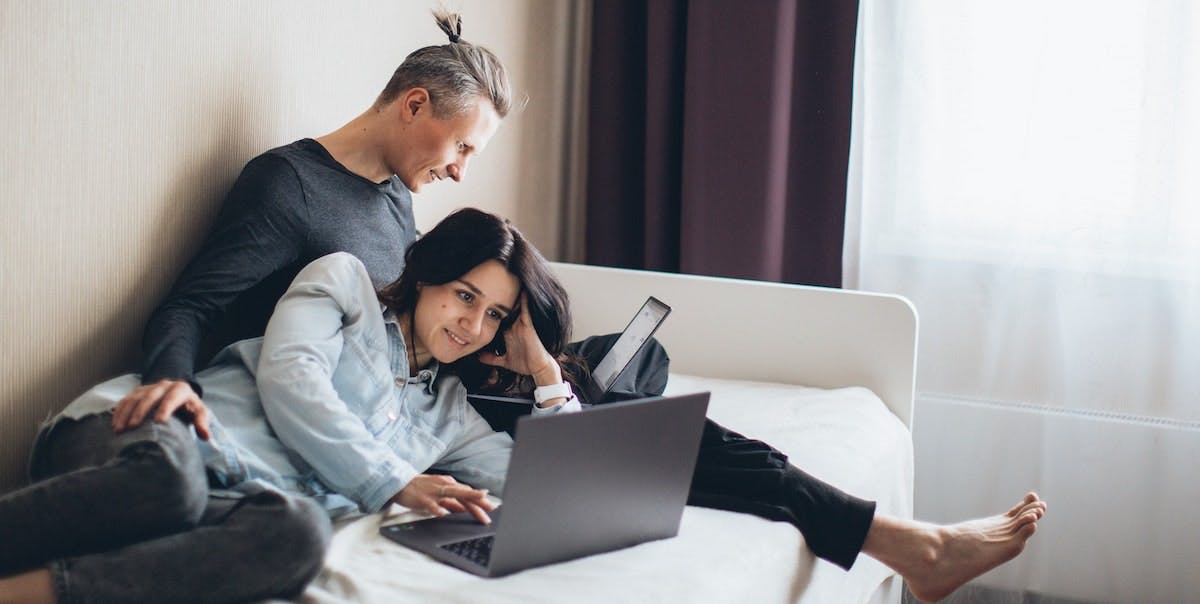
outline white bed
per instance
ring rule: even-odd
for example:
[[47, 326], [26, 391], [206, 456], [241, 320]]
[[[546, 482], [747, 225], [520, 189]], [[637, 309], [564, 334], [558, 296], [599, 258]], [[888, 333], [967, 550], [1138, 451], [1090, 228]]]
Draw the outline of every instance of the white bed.
[[[673, 360], [668, 392], [712, 390], [709, 416], [723, 425], [778, 447], [799, 467], [855, 495], [878, 501], [878, 511], [910, 518], [913, 498], [911, 426], [916, 344], [916, 315], [911, 305], [900, 297], [839, 290], [562, 264], [554, 266], [571, 295], [577, 336], [618, 331], [647, 295], [656, 295], [675, 309], [658, 335]], [[458, 571], [377, 536], [380, 523], [411, 520], [414, 515], [395, 506], [387, 515], [368, 515], [339, 524], [324, 569], [301, 599], [313, 603], [360, 602], [788, 602], [899, 602], [900, 584], [888, 569], [864, 555], [849, 572], [814, 558], [793, 526], [747, 515], [688, 506], [678, 537], [494, 579], [483, 579]]]

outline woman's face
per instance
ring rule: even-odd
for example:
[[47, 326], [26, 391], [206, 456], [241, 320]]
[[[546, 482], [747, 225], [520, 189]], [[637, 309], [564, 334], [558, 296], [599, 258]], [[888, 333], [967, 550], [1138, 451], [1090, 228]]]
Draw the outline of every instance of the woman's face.
[[467, 355], [477, 352], [493, 340], [503, 320], [513, 312], [519, 291], [519, 280], [498, 261], [488, 260], [455, 280], [441, 285], [420, 284], [413, 319], [415, 354], [418, 366], [428, 363], [431, 357], [442, 363], [451, 363]]

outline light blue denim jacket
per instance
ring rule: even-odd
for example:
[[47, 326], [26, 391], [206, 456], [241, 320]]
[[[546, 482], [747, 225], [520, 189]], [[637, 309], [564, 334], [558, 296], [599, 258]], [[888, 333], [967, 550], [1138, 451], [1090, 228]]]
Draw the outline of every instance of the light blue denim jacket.
[[[244, 481], [255, 481], [319, 499], [333, 516], [352, 510], [378, 511], [414, 477], [432, 468], [448, 472], [461, 481], [500, 494], [513, 444], [508, 434], [495, 432], [467, 401], [465, 388], [455, 375], [439, 375], [437, 363], [410, 378], [404, 339], [393, 315], [382, 311], [366, 269], [352, 254], [338, 253], [317, 259], [300, 272], [278, 304], [263, 337], [234, 343], [217, 355], [210, 366], [196, 376], [213, 417], [211, 441], [201, 443], [207, 466], [220, 487], [233, 488]], [[109, 409], [140, 381], [136, 375], [126, 375], [97, 386], [71, 404], [62, 415], [75, 418]], [[534, 413], [551, 413], [578, 410], [577, 399], [568, 403]]]

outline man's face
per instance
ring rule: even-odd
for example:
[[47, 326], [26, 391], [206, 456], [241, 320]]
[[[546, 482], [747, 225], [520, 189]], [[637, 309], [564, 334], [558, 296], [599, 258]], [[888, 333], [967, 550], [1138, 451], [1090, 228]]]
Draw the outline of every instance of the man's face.
[[484, 148], [498, 129], [501, 120], [490, 101], [480, 98], [465, 111], [449, 119], [440, 119], [433, 116], [432, 108], [428, 103], [420, 107], [412, 114], [403, 140], [393, 154], [393, 170], [402, 181], [412, 192], [418, 192], [424, 185], [447, 178], [460, 182], [465, 175], [469, 159]]

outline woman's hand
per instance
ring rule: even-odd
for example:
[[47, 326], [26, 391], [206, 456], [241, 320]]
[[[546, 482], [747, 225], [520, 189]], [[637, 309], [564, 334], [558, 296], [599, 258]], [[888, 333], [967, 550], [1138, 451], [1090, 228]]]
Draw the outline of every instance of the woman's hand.
[[443, 516], [452, 512], [470, 512], [481, 524], [491, 524], [491, 519], [487, 512], [493, 510], [495, 506], [487, 499], [487, 491], [483, 489], [476, 489], [458, 482], [451, 476], [423, 474], [417, 476], [403, 489], [396, 495], [390, 501], [414, 510], [430, 513], [436, 516]]
[[207, 441], [210, 437], [208, 409], [187, 381], [164, 379], [157, 382], [140, 386], [129, 393], [119, 402], [113, 413], [112, 426], [115, 432], [121, 432], [138, 427], [153, 411], [153, 422], [166, 423], [169, 417], [178, 412], [185, 422], [189, 421], [194, 424], [198, 437]]
[[503, 334], [506, 350], [504, 356], [499, 356], [489, 351], [483, 351], [478, 356], [482, 363], [503, 368], [524, 375], [528, 375], [533, 378], [536, 385], [541, 386], [562, 383], [561, 367], [543, 346], [533, 325], [528, 309], [527, 295], [521, 294], [521, 312], [515, 323]]

